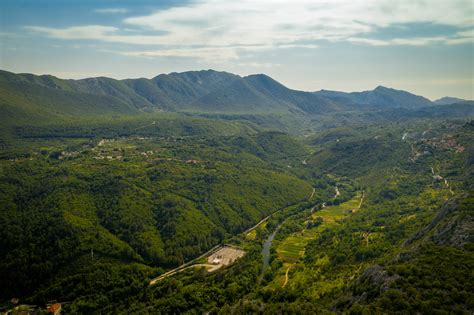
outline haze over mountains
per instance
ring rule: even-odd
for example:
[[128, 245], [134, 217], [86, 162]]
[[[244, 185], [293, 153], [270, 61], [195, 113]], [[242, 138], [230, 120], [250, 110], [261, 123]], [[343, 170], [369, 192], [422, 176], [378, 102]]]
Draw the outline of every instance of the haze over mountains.
[[423, 97], [403, 91], [380, 86], [371, 91], [347, 93], [323, 90], [316, 92], [305, 92], [290, 89], [264, 74], [259, 74], [242, 77], [231, 73], [207, 70], [178, 73], [161, 74], [151, 79], [140, 78], [136, 79], [117, 80], [105, 77], [90, 78], [78, 80], [65, 80], [49, 75], [16, 74], [5, 71], [0, 71], [0, 108], [4, 117], [12, 120], [25, 119], [33, 117], [58, 117], [65, 115], [129, 114], [154, 111], [166, 111], [204, 113], [289, 113], [302, 115], [361, 110], [365, 111], [402, 109], [415, 110], [439, 104], [455, 104], [459, 99], [443, 99], [434, 103]]

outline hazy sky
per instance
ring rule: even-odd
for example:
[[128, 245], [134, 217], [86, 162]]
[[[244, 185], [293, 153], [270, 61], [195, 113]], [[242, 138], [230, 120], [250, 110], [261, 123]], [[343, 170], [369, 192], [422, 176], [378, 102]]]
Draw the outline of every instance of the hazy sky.
[[28, 72], [38, 74], [52, 74], [62, 78], [81, 78], [93, 76], [106, 76], [117, 78], [153, 77], [161, 73], [206, 69], [222, 70], [242, 75], [265, 73], [291, 88], [312, 91], [323, 89], [350, 91], [374, 89], [378, 84], [406, 90], [434, 99], [446, 95], [473, 99], [474, 53], [474, 0], [379, 0], [375, 1], [341, 0], [244, 1], [220, 0], [181, 1], [161, 0], [149, 1], [81, 0], [0, 0], [0, 69], [16, 72]]

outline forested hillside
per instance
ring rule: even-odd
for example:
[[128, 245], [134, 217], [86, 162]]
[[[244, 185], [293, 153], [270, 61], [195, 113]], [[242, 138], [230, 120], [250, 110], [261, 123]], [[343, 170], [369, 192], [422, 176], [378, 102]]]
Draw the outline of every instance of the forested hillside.
[[220, 242], [226, 237], [240, 232], [263, 217], [278, 209], [307, 198], [311, 192], [311, 185], [289, 174], [277, 170], [283, 159], [305, 154], [305, 149], [297, 142], [283, 134], [271, 133], [210, 138], [201, 138], [196, 129], [192, 138], [178, 138], [126, 137], [97, 140], [81, 139], [55, 144], [50, 147], [39, 146], [26, 157], [3, 160], [1, 173], [3, 214], [1, 218], [2, 260], [2, 283], [8, 284], [2, 294], [14, 295], [29, 293], [41, 283], [54, 282], [56, 273], [83, 256], [89, 257], [92, 250], [96, 256], [163, 267], [174, 266], [196, 256]]

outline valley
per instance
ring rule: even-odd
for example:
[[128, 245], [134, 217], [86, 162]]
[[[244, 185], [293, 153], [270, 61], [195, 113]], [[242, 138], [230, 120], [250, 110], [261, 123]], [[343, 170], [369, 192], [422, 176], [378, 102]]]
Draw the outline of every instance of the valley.
[[[0, 307], [10, 310], [12, 298], [19, 298], [21, 303], [45, 308], [50, 301], [62, 302], [63, 312], [82, 314], [208, 313], [212, 314], [339, 313], [443, 312], [472, 310], [472, 276], [467, 270], [474, 268], [472, 250], [473, 102], [439, 105], [409, 93], [380, 87], [372, 91], [346, 94], [324, 91], [311, 93], [289, 90], [265, 76], [238, 77], [225, 73], [207, 71], [167, 75], [151, 80], [95, 80], [63, 81], [56, 78], [2, 73], [1, 88], [10, 92], [1, 96], [2, 125], [0, 131], [0, 197], [2, 208], [0, 219]], [[194, 89], [193, 81], [209, 78], [206, 84], [192, 92], [193, 101], [179, 93], [163, 95], [163, 81]], [[156, 98], [138, 93], [138, 84], [156, 84]], [[245, 85], [245, 95], [259, 96], [247, 100], [237, 93]], [[60, 96], [75, 102], [63, 105]], [[222, 100], [223, 93], [235, 98]], [[27, 113], [36, 119], [23, 119]], [[105, 106], [112, 101], [119, 107]], [[166, 99], [166, 106], [157, 101]]]
[[157, 314], [210, 315], [379, 315], [474, 315], [474, 0], [280, 1], [171, 0], [152, 1], [0, 0], [0, 315], [153, 315]]

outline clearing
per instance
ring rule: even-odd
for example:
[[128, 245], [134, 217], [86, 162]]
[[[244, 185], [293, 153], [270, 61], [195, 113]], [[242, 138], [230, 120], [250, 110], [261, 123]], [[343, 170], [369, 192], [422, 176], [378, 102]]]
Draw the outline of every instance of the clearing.
[[242, 250], [234, 247], [226, 246], [211, 254], [207, 259], [207, 264], [218, 265], [220, 269], [220, 267], [229, 265], [239, 258], [243, 257], [245, 255], [245, 251]]

